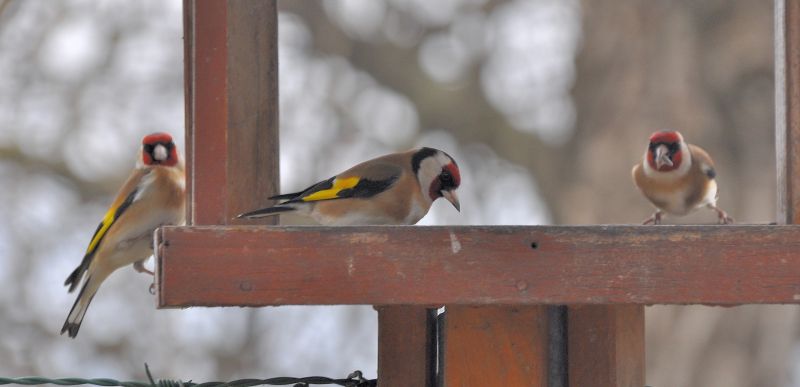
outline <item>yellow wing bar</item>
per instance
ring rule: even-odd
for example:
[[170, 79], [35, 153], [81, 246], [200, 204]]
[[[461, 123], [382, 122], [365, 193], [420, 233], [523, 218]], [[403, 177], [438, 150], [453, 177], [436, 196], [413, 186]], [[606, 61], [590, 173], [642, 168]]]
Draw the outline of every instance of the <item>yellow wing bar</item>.
[[352, 188], [356, 186], [361, 179], [357, 176], [350, 177], [341, 179], [337, 178], [333, 181], [332, 187], [327, 189], [318, 191], [300, 199], [305, 202], [334, 199], [338, 198], [338, 193], [343, 190]]
[[94, 251], [97, 247], [100, 241], [113, 223], [115, 219], [116, 208], [111, 207], [107, 212], [103, 218], [100, 225], [94, 235], [86, 252], [87, 255]]
[[112, 206], [105, 214], [93, 237], [87, 250], [86, 256], [93, 254], [109, 229], [114, 223], [128, 208], [134, 201], [138, 192], [138, 188], [132, 191], [119, 206]]

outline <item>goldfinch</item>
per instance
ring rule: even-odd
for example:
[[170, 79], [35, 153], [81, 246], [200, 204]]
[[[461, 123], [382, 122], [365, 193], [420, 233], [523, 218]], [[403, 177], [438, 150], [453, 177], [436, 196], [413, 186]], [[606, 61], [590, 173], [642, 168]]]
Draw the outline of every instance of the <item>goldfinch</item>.
[[61, 334], [68, 332], [69, 337], [76, 337], [88, 307], [101, 284], [113, 271], [130, 264], [139, 272], [153, 273], [144, 267], [144, 262], [152, 253], [153, 234], [155, 229], [163, 225], [176, 225], [184, 222], [185, 192], [184, 167], [171, 136], [165, 133], [154, 133], [144, 137], [136, 166], [122, 187], [94, 233], [81, 263], [68, 277], [64, 284], [69, 287], [69, 292], [73, 292], [84, 277], [83, 285], [61, 330]]
[[642, 161], [633, 167], [632, 174], [635, 185], [657, 209], [653, 215], [645, 220], [644, 224], [660, 224], [665, 213], [673, 215], [685, 215], [701, 207], [706, 207], [716, 211], [720, 224], [733, 223], [733, 219], [724, 211], [716, 206], [718, 194], [714, 164], [708, 153], [698, 146], [687, 144], [680, 133], [676, 131], [660, 131], [652, 134]]
[[326, 180], [317, 183], [299, 192], [274, 196], [269, 199], [282, 200], [278, 205], [238, 215], [242, 218], [256, 218], [288, 212], [294, 212], [310, 217], [320, 224], [332, 226], [347, 225], [401, 225], [414, 224], [424, 217], [435, 200], [443, 196], [460, 212], [460, 206], [456, 191], [460, 184], [460, 171], [455, 161], [443, 151], [430, 148], [421, 148], [405, 152], [390, 154], [364, 162]]

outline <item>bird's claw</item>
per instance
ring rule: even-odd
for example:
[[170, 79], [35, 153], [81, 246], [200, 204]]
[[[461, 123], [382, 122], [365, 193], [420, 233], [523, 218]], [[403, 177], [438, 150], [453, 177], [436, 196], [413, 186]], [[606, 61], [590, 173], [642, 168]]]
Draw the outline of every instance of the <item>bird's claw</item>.
[[642, 224], [645, 225], [651, 224], [655, 225], [659, 225], [661, 224], [662, 214], [659, 210], [658, 212], [656, 212], [648, 218], [644, 220]]
[[725, 211], [715, 206], [710, 206], [710, 208], [717, 212], [718, 216], [718, 224], [723, 225], [732, 224], [735, 222], [733, 218], [728, 215]]
[[149, 287], [149, 292], [151, 295], [155, 295], [156, 294], [155, 283], [154, 281]]
[[137, 272], [142, 273], [146, 273], [152, 276], [154, 276], [154, 272], [148, 269], [144, 266], [144, 261], [142, 260], [143, 261], [138, 261], [133, 264], [133, 267]]

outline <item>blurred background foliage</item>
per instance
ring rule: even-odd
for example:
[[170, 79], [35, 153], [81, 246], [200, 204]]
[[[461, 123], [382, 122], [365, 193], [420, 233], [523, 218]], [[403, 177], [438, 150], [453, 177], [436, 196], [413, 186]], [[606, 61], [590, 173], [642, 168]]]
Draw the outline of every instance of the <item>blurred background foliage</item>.
[[[680, 129], [688, 140], [709, 149], [718, 166], [722, 206], [742, 223], [765, 223], [775, 219], [772, 2], [733, 0], [688, 1], [582, 0], [280, 0], [281, 181], [285, 190], [298, 189], [366, 158], [423, 144], [446, 149], [463, 168], [462, 214], [439, 202], [422, 224], [563, 224], [638, 223], [653, 210], [630, 183], [630, 168], [642, 156], [650, 131], [665, 128]], [[344, 375], [357, 368], [374, 378], [376, 366], [376, 315], [370, 307], [199, 308], [155, 311], [147, 277], [126, 268], [110, 278], [94, 301], [77, 341], [57, 335], [75, 294], [67, 294], [62, 281], [79, 260], [94, 228], [131, 166], [142, 134], [167, 130], [184, 142], [181, 1], [0, 0], [0, 215], [0, 282], [0, 375], [29, 375], [143, 378], [142, 362], [148, 362], [156, 375], [200, 381], [283, 375]], [[800, 386], [797, 307], [753, 306], [732, 308], [655, 306], [647, 309], [647, 381], [652, 386]], [[670, 222], [711, 223], [716, 219], [711, 211]]]

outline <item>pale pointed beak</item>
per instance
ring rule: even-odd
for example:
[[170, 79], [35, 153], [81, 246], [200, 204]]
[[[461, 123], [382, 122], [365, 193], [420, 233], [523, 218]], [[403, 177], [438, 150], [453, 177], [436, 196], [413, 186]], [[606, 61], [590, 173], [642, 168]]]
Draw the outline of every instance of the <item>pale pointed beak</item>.
[[657, 169], [661, 169], [664, 165], [669, 167], [673, 166], [673, 162], [669, 157], [669, 151], [666, 145], [659, 145], [655, 151], [655, 161]]
[[167, 150], [165, 146], [161, 144], [157, 144], [154, 149], [153, 151], [153, 155], [154, 159], [161, 162], [165, 161], [168, 157], [168, 153]]
[[456, 194], [455, 191], [442, 191], [442, 193], [443, 197], [451, 203], [456, 209], [456, 210], [460, 212], [460, 203]]

